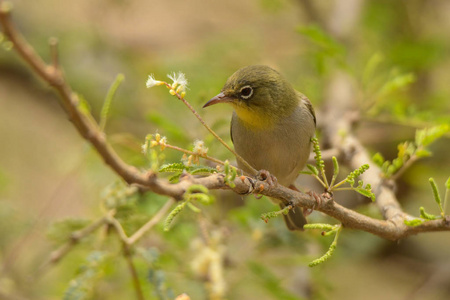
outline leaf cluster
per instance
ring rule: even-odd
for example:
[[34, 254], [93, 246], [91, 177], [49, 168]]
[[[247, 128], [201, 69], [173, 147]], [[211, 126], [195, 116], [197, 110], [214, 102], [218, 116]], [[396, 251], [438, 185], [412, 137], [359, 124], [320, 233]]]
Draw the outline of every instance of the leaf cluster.
[[435, 181], [433, 178], [430, 178], [429, 181], [432, 191], [434, 200], [438, 207], [440, 212], [440, 216], [434, 215], [426, 212], [424, 207], [419, 207], [420, 215], [421, 219], [415, 219], [405, 220], [404, 223], [409, 226], [418, 226], [429, 220], [445, 219], [446, 206], [450, 195], [450, 176], [445, 183], [446, 189], [444, 199], [440, 196], [439, 190]]
[[71, 280], [67, 289], [66, 290], [62, 299], [64, 300], [68, 300], [91, 299], [94, 294], [94, 288], [96, 283], [103, 277], [105, 265], [108, 261], [108, 255], [104, 252], [98, 251], [94, 251], [87, 256], [85, 263], [81, 265], [78, 269], [76, 277]]
[[[335, 183], [337, 178], [339, 174], [339, 164], [336, 157], [332, 156], [333, 166], [333, 176], [329, 184], [325, 171], [325, 164], [322, 158], [321, 150], [317, 138], [312, 138], [311, 140], [313, 144], [313, 150], [315, 154], [315, 159], [316, 163], [315, 166], [308, 163], [307, 167], [309, 171], [305, 171], [301, 172], [301, 173], [310, 175], [317, 179], [326, 190], [326, 191], [330, 193], [334, 191], [348, 190], [352, 190], [364, 196], [369, 198], [373, 201], [375, 201], [375, 194], [372, 192], [370, 184], [366, 184], [361, 180], [358, 181], [358, 185], [354, 187], [356, 178], [361, 175], [369, 169], [369, 165], [365, 164], [351, 172], [346, 176], [346, 178], [336, 183]], [[349, 187], [343, 187], [341, 186], [348, 183]]]
[[419, 130], [416, 131], [415, 140], [413, 141], [407, 141], [399, 144], [397, 157], [390, 161], [385, 159], [381, 153], [377, 153], [373, 156], [373, 160], [381, 169], [385, 178], [391, 178], [401, 173], [412, 163], [421, 158], [431, 156], [432, 154], [427, 147], [442, 136], [450, 131], [450, 127], [447, 123], [442, 125], [436, 126]]
[[209, 194], [209, 190], [203, 185], [194, 184], [189, 187], [183, 196], [183, 200], [179, 202], [179, 203], [169, 214], [166, 219], [164, 223], [164, 230], [169, 231], [172, 223], [176, 216], [180, 214], [184, 209], [186, 207], [190, 208], [193, 212], [197, 213], [201, 213], [201, 209], [195, 204], [209, 205], [214, 202], [214, 197]]
[[192, 175], [207, 175], [217, 173], [218, 171], [217, 169], [205, 166], [188, 166], [181, 162], [172, 163], [165, 164], [157, 170], [161, 173], [175, 173], [169, 177], [169, 182], [175, 183], [179, 181], [180, 176], [184, 173], [188, 173]]
[[322, 256], [312, 261], [308, 264], [310, 267], [314, 267], [325, 262], [326, 261], [333, 255], [337, 246], [337, 242], [339, 237], [339, 235], [342, 229], [342, 225], [340, 224], [336, 225], [324, 224], [315, 223], [317, 224], [308, 224], [304, 225], [305, 230], [306, 229], [319, 229], [323, 230], [322, 232], [322, 236], [329, 236], [334, 234], [335, 235], [333, 241], [330, 245], [328, 251]]

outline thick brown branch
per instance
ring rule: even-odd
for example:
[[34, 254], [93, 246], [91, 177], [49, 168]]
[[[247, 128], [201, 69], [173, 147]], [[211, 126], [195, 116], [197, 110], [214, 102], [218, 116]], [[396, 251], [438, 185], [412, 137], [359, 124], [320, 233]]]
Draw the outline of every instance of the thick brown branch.
[[[376, 235], [389, 240], [397, 240], [415, 234], [423, 232], [440, 231], [450, 231], [450, 216], [443, 220], [428, 221], [419, 226], [413, 227], [404, 224], [406, 214], [395, 215], [396, 209], [386, 209], [393, 216], [385, 220], [374, 219], [346, 208], [333, 201], [327, 194], [316, 196], [306, 194], [281, 186], [272, 187], [264, 181], [259, 181], [252, 178], [244, 176], [235, 180], [236, 187], [232, 189], [239, 194], [256, 193], [270, 197], [279, 199], [289, 204], [297, 205], [322, 212], [334, 218], [339, 221], [347, 228], [362, 230]], [[200, 184], [210, 189], [231, 189], [225, 184], [223, 174], [215, 174], [207, 177], [197, 178], [191, 176], [187, 176], [179, 183], [170, 185], [172, 194], [176, 198], [181, 197], [189, 186], [193, 184]], [[388, 194], [381, 194], [381, 198], [390, 198], [389, 191], [387, 187], [383, 192]]]

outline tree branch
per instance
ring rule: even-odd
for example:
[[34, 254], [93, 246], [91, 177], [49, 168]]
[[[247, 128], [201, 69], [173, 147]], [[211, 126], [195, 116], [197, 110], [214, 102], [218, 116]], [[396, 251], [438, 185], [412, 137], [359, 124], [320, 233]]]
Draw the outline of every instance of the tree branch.
[[132, 278], [133, 284], [136, 294], [136, 298], [139, 300], [145, 300], [144, 294], [139, 279], [138, 273], [135, 266], [133, 262], [132, 255], [128, 244], [124, 242], [122, 243], [123, 249], [123, 254], [128, 266]]

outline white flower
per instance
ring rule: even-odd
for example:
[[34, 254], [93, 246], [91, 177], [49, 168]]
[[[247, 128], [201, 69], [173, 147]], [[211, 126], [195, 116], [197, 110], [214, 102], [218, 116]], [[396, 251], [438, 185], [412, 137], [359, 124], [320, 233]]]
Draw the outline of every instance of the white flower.
[[148, 150], [148, 143], [147, 141], [140, 147], [142, 148], [142, 152], [143, 154], [147, 154]]
[[167, 75], [173, 82], [171, 86], [172, 90], [176, 91], [177, 93], [184, 92], [185, 92], [186, 89], [188, 84], [188, 80], [186, 78], [185, 74], [181, 72], [175, 73], [175, 72]]
[[207, 152], [208, 152], [208, 148], [205, 146], [204, 142], [200, 140], [196, 140], [194, 143], [194, 147], [193, 152], [198, 155], [202, 156], [206, 156]]
[[161, 81], [159, 81], [155, 79], [153, 74], [151, 74], [151, 76], [150, 74], [146, 83], [146, 87], [148, 88], [152, 88], [150, 87], [161, 85], [165, 83]]
[[164, 150], [167, 144], [167, 139], [165, 136], [163, 137], [159, 140], [159, 144], [161, 147], [161, 151]]

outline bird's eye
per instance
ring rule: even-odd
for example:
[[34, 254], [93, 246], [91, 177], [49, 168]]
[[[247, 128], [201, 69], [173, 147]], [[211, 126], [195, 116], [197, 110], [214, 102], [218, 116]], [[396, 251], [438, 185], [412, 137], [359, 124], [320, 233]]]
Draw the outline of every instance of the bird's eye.
[[240, 95], [242, 99], [247, 99], [251, 97], [253, 93], [253, 90], [251, 86], [245, 86], [240, 89]]

